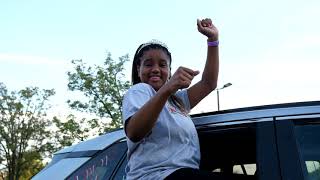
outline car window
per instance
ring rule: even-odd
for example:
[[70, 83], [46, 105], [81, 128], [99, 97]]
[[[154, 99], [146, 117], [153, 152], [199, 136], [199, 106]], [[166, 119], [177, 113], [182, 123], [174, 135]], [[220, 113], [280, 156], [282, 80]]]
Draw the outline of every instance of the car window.
[[234, 165], [233, 168], [233, 173], [236, 174], [254, 175], [256, 171], [256, 164], [243, 164], [239, 165]]
[[113, 179], [114, 180], [124, 180], [125, 178], [125, 170], [127, 163], [128, 162], [126, 157], [125, 157], [120, 167], [117, 171]]
[[99, 180], [106, 179], [111, 176], [111, 175], [115, 169], [119, 162], [125, 154], [127, 147], [126, 142], [121, 142], [119, 143], [113, 144], [113, 145], [100, 153], [94, 157], [71, 175], [71, 176], [67, 178], [70, 180], [85, 180], [90, 179]]
[[256, 125], [253, 123], [249, 125], [217, 127], [205, 129], [206, 130], [198, 130], [199, 137], [201, 153], [201, 159], [200, 168], [218, 173], [234, 176], [236, 180], [236, 177], [247, 179], [256, 179], [257, 175], [256, 146]]
[[310, 124], [306, 125], [299, 125], [295, 126], [295, 132], [297, 140], [298, 146], [300, 148], [300, 152], [304, 162], [307, 172], [307, 176], [309, 180], [311, 180], [320, 179], [320, 125], [318, 124]]
[[[251, 175], [255, 175], [256, 169], [256, 164], [242, 164], [240, 165], [233, 165], [232, 168], [232, 174], [236, 174]], [[217, 168], [212, 171], [215, 172], [223, 173], [223, 170], [221, 168]]]

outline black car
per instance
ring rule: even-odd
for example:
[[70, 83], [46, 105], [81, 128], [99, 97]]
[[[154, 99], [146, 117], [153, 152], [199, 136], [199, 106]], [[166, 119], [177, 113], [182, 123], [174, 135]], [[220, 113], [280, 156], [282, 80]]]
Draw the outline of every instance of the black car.
[[[200, 168], [218, 173], [231, 174], [238, 174], [234, 177], [242, 179], [278, 180], [282, 179], [299, 180], [320, 180], [320, 101], [314, 101], [312, 102], [305, 102], [271, 105], [251, 107], [192, 115], [192, 119], [196, 126], [199, 137], [201, 152], [201, 161]], [[122, 129], [105, 134], [94, 139], [88, 140], [56, 152], [51, 162], [39, 173], [32, 178], [34, 180], [64, 179], [75, 180], [125, 179], [125, 167], [127, 163], [126, 154], [127, 148], [125, 135]]]

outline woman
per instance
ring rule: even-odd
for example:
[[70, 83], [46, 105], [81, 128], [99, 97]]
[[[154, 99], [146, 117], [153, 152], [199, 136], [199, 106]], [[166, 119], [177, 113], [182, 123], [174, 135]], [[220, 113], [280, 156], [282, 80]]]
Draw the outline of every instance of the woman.
[[126, 133], [128, 146], [128, 152], [127, 179], [176, 179], [188, 175], [187, 177], [197, 179], [205, 177], [213, 177], [211, 173], [204, 172], [199, 170], [200, 154], [200, 148], [197, 133], [194, 125], [187, 113], [201, 101], [205, 97], [216, 88], [217, 83], [219, 66], [218, 47], [218, 30], [212, 23], [211, 19], [197, 20], [198, 31], [207, 37], [208, 50], [206, 64], [202, 75], [202, 79], [197, 83], [190, 87], [191, 81], [200, 72], [184, 67], [179, 67], [175, 73], [171, 76], [171, 54], [166, 46], [159, 42], [151, 42], [140, 45], [135, 54], [132, 69], [132, 79], [133, 85], [128, 91], [124, 97], [123, 104], [123, 112], [124, 128]]

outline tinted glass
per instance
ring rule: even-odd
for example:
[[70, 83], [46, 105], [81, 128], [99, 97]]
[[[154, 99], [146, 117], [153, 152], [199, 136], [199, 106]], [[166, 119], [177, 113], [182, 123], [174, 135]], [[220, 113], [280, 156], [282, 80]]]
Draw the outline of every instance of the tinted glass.
[[85, 164], [68, 178], [70, 180], [86, 180], [90, 179], [95, 180], [99, 180], [108, 179], [111, 175], [115, 168], [119, 162], [120, 159], [124, 156], [127, 149], [127, 147], [126, 142], [122, 142], [113, 145], [100, 153], [97, 155], [92, 159]]
[[217, 127], [198, 132], [199, 136], [201, 153], [201, 163], [200, 168], [211, 171], [228, 175], [232, 175], [235, 178], [256, 179], [256, 144], [256, 129], [255, 124], [251, 124], [245, 127], [230, 126], [228, 127]]
[[317, 179], [318, 180], [320, 179], [320, 125], [310, 124], [312, 125], [304, 125], [296, 126], [295, 128], [295, 132], [302, 157], [305, 163], [308, 176], [308, 179], [313, 180]]
[[127, 164], [127, 158], [125, 158], [122, 163], [119, 169], [118, 169], [116, 174], [113, 180], [124, 180], [125, 178], [125, 168]]

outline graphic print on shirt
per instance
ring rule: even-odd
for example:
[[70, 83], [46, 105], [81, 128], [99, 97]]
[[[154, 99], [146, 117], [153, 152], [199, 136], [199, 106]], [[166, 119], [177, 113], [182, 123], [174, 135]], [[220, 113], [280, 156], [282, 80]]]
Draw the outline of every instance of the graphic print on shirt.
[[179, 109], [174, 106], [169, 102], [168, 101], [167, 105], [169, 112], [173, 114], [178, 114], [182, 115], [186, 117], [188, 117], [188, 114], [184, 112], [181, 112]]

